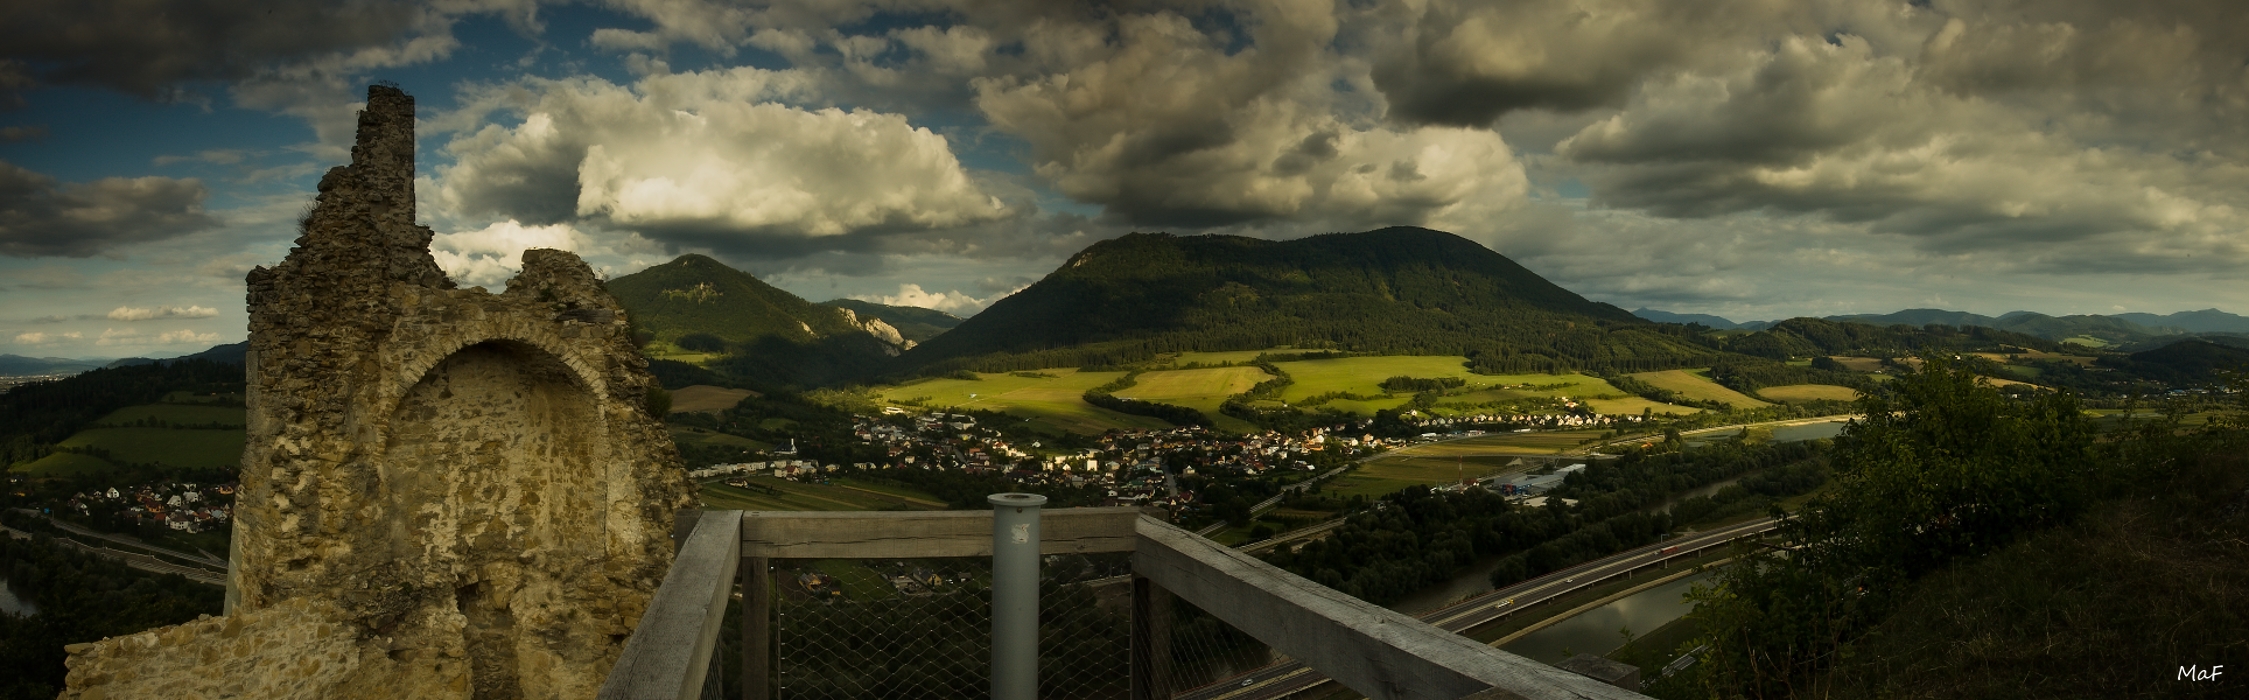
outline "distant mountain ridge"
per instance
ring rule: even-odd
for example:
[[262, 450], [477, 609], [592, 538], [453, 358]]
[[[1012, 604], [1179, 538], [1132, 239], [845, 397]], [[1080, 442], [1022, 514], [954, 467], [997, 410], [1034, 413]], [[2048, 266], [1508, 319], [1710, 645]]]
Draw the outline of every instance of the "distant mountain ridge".
[[[2145, 313], [2052, 316], [2028, 311], [2015, 311], [1995, 317], [1969, 312], [1919, 308], [1883, 314], [1828, 315], [1823, 319], [1882, 326], [1902, 324], [1912, 326], [1939, 324], [1960, 327], [1985, 327], [2025, 334], [2056, 341], [2091, 338], [2112, 345], [2127, 345], [2203, 333], [2249, 334], [2249, 318], [2213, 309], [2160, 315]], [[1650, 321], [1669, 323], [1698, 323], [1716, 329], [1758, 330], [1771, 327], [1778, 322], [1738, 322], [1708, 314], [1685, 314], [1642, 308], [1632, 313]]]
[[1662, 323], [1699, 324], [1718, 330], [1762, 330], [1771, 326], [1774, 322], [1762, 321], [1736, 322], [1719, 316], [1706, 314], [1674, 313], [1643, 307], [1631, 312], [1634, 316], [1654, 322]]
[[1465, 355], [1486, 371], [1538, 371], [1572, 367], [1669, 368], [1713, 353], [1609, 304], [1594, 302], [1553, 284], [1489, 248], [1448, 233], [1413, 227], [1393, 227], [1369, 232], [1329, 234], [1279, 241], [1234, 236], [1137, 233], [1096, 243], [1070, 258], [1054, 272], [899, 358], [909, 368], [972, 368], [988, 370], [1137, 362], [1161, 352], [1289, 347], [1387, 353]]
[[876, 319], [863, 319], [850, 309], [812, 303], [707, 256], [688, 254], [667, 263], [607, 281], [606, 286], [626, 310], [629, 319], [643, 332], [664, 343], [721, 344], [729, 356], [713, 362], [710, 366], [739, 378], [775, 386], [816, 386], [873, 373], [907, 343], [895, 327]]
[[109, 365], [112, 360], [51, 357], [31, 357], [9, 354], [0, 354], [0, 376], [27, 376], [74, 373], [87, 371]]

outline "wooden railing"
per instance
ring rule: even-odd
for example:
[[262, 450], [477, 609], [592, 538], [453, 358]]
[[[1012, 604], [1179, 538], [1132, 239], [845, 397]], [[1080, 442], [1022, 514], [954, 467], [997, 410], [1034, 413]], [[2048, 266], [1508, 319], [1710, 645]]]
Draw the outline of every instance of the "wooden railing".
[[[1135, 700], [1169, 699], [1172, 689], [1166, 686], [1168, 600], [1174, 595], [1370, 698], [1593, 698], [1632, 699], [1644, 696], [1508, 653], [1324, 587], [1127, 507], [1044, 510], [1040, 525], [1043, 554], [1131, 552], [1133, 575], [1131, 692]], [[917, 512], [763, 512], [711, 511], [699, 516], [677, 559], [600, 693], [601, 699], [676, 700], [704, 698], [718, 631], [737, 571], [742, 584], [744, 699], [767, 700], [772, 618], [769, 560], [821, 558], [877, 559], [991, 556], [992, 515], [987, 511]]]

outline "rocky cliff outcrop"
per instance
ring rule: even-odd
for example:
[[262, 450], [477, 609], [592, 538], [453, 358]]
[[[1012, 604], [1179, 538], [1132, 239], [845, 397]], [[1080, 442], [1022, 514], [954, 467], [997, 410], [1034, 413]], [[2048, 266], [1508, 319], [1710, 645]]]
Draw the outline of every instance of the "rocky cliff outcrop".
[[433, 232], [413, 222], [413, 99], [395, 88], [375, 86], [361, 115], [352, 164], [328, 171], [303, 234], [285, 261], [250, 273], [249, 438], [241, 474], [227, 616], [73, 648], [66, 697], [364, 697], [591, 698], [671, 562], [670, 526], [677, 510], [692, 505], [691, 491], [665, 429], [647, 410], [646, 391], [655, 384], [633, 344], [622, 310], [584, 263], [566, 251], [530, 250], [504, 294], [454, 287], [427, 250]]

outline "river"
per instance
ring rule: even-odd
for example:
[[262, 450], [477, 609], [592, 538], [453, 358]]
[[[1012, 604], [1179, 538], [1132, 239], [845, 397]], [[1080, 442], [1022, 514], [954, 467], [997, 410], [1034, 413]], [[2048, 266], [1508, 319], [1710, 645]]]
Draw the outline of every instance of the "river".
[[1558, 622], [1502, 646], [1503, 650], [1545, 663], [1555, 663], [1578, 653], [1605, 655], [1622, 646], [1625, 640], [1619, 630], [1628, 629], [1636, 636], [1643, 635], [1685, 615], [1693, 607], [1683, 599], [1694, 584], [1706, 579], [1716, 572], [1704, 572], [1654, 587]]

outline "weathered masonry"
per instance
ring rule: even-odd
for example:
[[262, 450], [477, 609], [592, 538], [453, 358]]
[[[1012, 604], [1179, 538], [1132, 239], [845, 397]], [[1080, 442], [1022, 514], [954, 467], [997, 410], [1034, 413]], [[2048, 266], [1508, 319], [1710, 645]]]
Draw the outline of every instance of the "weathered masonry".
[[226, 615], [73, 648], [66, 697], [451, 698], [586, 698], [596, 693], [670, 565], [673, 513], [692, 504], [690, 488], [659, 418], [649, 416], [645, 394], [654, 383], [632, 341], [622, 310], [583, 261], [564, 251], [532, 250], [503, 294], [454, 287], [427, 250], [433, 231], [414, 222], [414, 100], [394, 87], [374, 86], [359, 121], [351, 165], [329, 170], [295, 248], [282, 263], [250, 272], [249, 443], [243, 459]]

